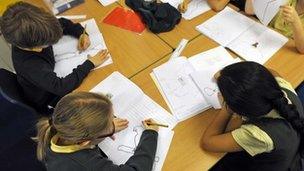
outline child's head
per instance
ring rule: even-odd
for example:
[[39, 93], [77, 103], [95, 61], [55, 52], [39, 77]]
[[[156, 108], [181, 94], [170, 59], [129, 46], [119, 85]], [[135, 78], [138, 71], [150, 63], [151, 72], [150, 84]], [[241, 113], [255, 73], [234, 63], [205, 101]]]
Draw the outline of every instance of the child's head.
[[79, 144], [85, 146], [89, 144], [94, 145], [98, 143], [104, 138], [113, 134], [114, 133], [113, 116], [112, 104], [108, 98], [102, 95], [86, 92], [79, 92], [75, 93], [72, 93], [62, 98], [58, 103], [55, 108], [54, 113], [50, 120], [47, 118], [42, 119], [37, 123], [38, 133], [37, 137], [38, 139], [38, 146], [37, 153], [38, 159], [42, 160], [45, 155], [45, 151], [49, 146], [51, 137], [56, 134], [60, 139], [70, 142], [74, 144]]
[[10, 5], [3, 14], [3, 15], [0, 21], [0, 28], [3, 35], [7, 42], [13, 45], [21, 48], [25, 48], [30, 49], [43, 47], [51, 45], [57, 42], [61, 38], [63, 31], [59, 22], [56, 17], [40, 8], [24, 2], [17, 2], [17, 3]]

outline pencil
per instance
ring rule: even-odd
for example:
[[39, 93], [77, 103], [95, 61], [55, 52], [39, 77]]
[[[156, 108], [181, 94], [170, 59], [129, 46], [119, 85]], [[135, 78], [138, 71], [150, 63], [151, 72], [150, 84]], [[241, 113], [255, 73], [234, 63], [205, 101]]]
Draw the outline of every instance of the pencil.
[[157, 126], [164, 127], [168, 128], [170, 126], [167, 125], [156, 123], [147, 122], [147, 125], [153, 125]]

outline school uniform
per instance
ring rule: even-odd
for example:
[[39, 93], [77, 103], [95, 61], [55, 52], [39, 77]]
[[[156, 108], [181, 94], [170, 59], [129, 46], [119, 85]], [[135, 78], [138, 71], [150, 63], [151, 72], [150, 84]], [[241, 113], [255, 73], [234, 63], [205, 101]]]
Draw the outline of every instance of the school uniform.
[[[282, 34], [290, 38], [294, 37], [293, 36], [293, 30], [291, 25], [283, 19], [283, 16], [281, 12], [279, 12], [272, 20], [269, 24], [269, 26], [275, 29]], [[288, 0], [288, 2], [287, 4], [294, 8], [296, 8], [297, 2], [299, 0]], [[304, 14], [300, 15], [299, 15], [302, 25], [304, 22]]]
[[64, 146], [60, 146], [56, 144], [58, 139], [57, 135], [52, 138], [50, 147], [47, 151], [45, 161], [46, 167], [48, 171], [89, 171], [87, 170], [94, 171], [144, 171], [151, 171], [154, 161], [157, 145], [158, 132], [151, 130], [145, 130], [142, 135], [138, 145], [133, 155], [129, 158], [125, 164], [119, 165], [115, 165], [112, 161], [108, 159], [107, 155], [100, 149], [96, 145], [88, 149], [83, 149], [78, 145]]
[[242, 11], [246, 10], [245, 9], [246, 0], [230, 0], [230, 2], [228, 3], [230, 3], [238, 8]]
[[[244, 119], [244, 124], [239, 128], [231, 132], [232, 135], [237, 144], [242, 147], [244, 151], [229, 153], [222, 158], [215, 166], [210, 169], [210, 171], [258, 171], [297, 171], [301, 169], [301, 164], [299, 152], [300, 137], [299, 133], [295, 130], [287, 120], [280, 116], [276, 110], [272, 110], [266, 115], [254, 120]], [[302, 118], [303, 116], [303, 107], [300, 101], [290, 83], [279, 77], [276, 78], [276, 79], [285, 95], [288, 99], [289, 103], [295, 104]]]
[[[63, 78], [59, 78], [54, 72], [55, 61], [52, 46], [45, 48], [40, 52], [36, 52], [23, 50], [13, 45], [12, 50], [12, 59], [13, 63], [17, 76], [18, 82], [22, 88], [25, 98], [30, 104], [40, 111], [44, 111], [48, 105], [54, 106], [61, 97], [69, 93], [79, 86], [83, 80], [94, 67], [93, 63], [87, 60], [81, 65], [74, 69], [72, 73], [67, 76]], [[63, 35], [70, 35], [76, 38], [79, 38], [83, 32], [84, 28], [79, 24], [74, 24], [69, 20], [62, 18], [59, 21], [63, 29]]]

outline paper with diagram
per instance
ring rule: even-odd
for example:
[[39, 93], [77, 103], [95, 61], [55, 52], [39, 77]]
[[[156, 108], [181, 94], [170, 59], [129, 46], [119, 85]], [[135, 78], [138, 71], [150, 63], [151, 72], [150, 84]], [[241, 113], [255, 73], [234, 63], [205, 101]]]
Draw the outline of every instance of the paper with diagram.
[[155, 102], [149, 97], [143, 93], [143, 91], [128, 79], [118, 72], [114, 72], [108, 77], [91, 90], [91, 92], [106, 94], [112, 100], [115, 116], [128, 119], [129, 123], [128, 128], [115, 134], [116, 141], [113, 141], [109, 138], [107, 138], [98, 145], [109, 157], [115, 164], [124, 164], [129, 158], [133, 154], [143, 130], [141, 121], [148, 118], [152, 118], [160, 123], [169, 125], [169, 128], [160, 128], [158, 140], [158, 144], [154, 167], [153, 165], [154, 170], [160, 170], [166, 157], [173, 135], [173, 131], [171, 131], [177, 123], [177, 119], [169, 113]]
[[255, 15], [256, 15], [261, 22], [262, 23], [267, 26], [279, 11], [280, 10], [280, 6], [287, 4], [287, 0], [255, 0], [251, 3], [253, 3], [253, 7]]
[[216, 73], [217, 72], [226, 66], [230, 65], [231, 64], [236, 63], [242, 61], [238, 58], [236, 58], [229, 61], [227, 61], [224, 63], [219, 63], [212, 65], [211, 65], [200, 70], [192, 73], [190, 75], [193, 80], [204, 96], [207, 102], [212, 105], [213, 108], [217, 109], [221, 108], [221, 105], [219, 100], [218, 97], [219, 90], [215, 79], [214, 76]]
[[[182, 17], [187, 20], [190, 20], [202, 14], [211, 9], [208, 4], [207, 1], [208, 0], [191, 0], [188, 5], [187, 11], [184, 13], [182, 13]], [[180, 4], [184, 1], [182, 0], [160, 0], [165, 3], [167, 2], [172, 6], [178, 9], [179, 4]]]
[[282, 35], [251, 19], [239, 13], [228, 7], [226, 7], [223, 11], [219, 12], [219, 13], [202, 24], [196, 27], [198, 30], [221, 45], [230, 49], [235, 52], [243, 58], [250, 61], [254, 61], [263, 64], [277, 52], [288, 40], [287, 38]]
[[[209, 79], [209, 75], [213, 76], [215, 72], [209, 71], [212, 66], [218, 68], [217, 71], [222, 67], [240, 60], [239, 58], [234, 59], [227, 51], [224, 47], [219, 46], [188, 58], [182, 57], [175, 58], [160, 66], [154, 69], [152, 73], [150, 74], [152, 78], [164, 99], [172, 112], [177, 118], [179, 120], [184, 120], [189, 118], [207, 109], [212, 106], [218, 109], [218, 105], [216, 105], [210, 100], [208, 101], [209, 96], [204, 95], [204, 94], [197, 85], [191, 76], [191, 74], [201, 70], [207, 71], [212, 73], [208, 75], [204, 74], [200, 74], [200, 77], [207, 77], [206, 82], [211, 82], [211, 79]], [[209, 86], [214, 89], [214, 86]]]
[[[86, 59], [87, 61], [87, 56], [89, 55], [93, 56], [99, 52], [100, 50], [107, 49], [105, 42], [101, 33], [99, 30], [97, 25], [94, 19], [90, 19], [81, 23], [82, 27], [86, 25], [86, 31], [89, 35], [91, 43], [91, 44], [86, 51], [81, 52], [77, 49], [78, 39], [75, 38], [67, 35], [63, 36], [59, 41], [59, 42], [54, 45], [53, 44], [53, 49], [55, 60], [55, 66], [54, 71], [57, 75], [59, 77], [64, 77], [71, 73], [72, 73], [73, 69], [84, 62]], [[112, 59], [109, 53], [109, 58], [103, 65], [99, 66], [102, 67], [112, 63]]]
[[189, 74], [195, 71], [193, 67], [185, 57], [179, 57], [173, 59], [162, 65], [154, 69], [153, 68], [153, 73], [160, 87], [161, 88], [173, 114], [179, 120], [184, 120], [197, 114], [210, 107], [209, 106], [202, 94], [199, 91], [195, 84], [192, 80]]

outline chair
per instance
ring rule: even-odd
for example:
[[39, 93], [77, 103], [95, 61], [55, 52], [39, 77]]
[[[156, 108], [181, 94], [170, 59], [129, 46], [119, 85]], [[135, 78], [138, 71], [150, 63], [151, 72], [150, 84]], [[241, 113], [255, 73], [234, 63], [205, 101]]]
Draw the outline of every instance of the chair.
[[0, 135], [0, 170], [22, 170], [41, 171], [46, 170], [44, 166], [41, 162], [37, 160], [36, 153], [36, 143], [30, 138], [35, 135], [35, 123], [37, 122], [38, 116], [35, 110], [24, 104], [16, 78], [16, 75], [4, 69], [0, 69]]

